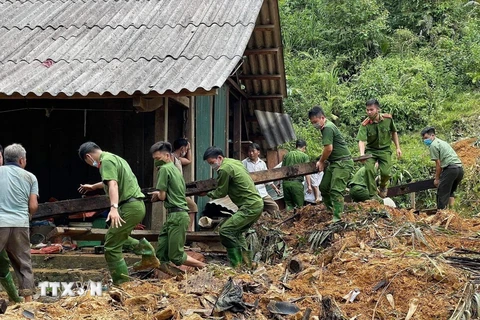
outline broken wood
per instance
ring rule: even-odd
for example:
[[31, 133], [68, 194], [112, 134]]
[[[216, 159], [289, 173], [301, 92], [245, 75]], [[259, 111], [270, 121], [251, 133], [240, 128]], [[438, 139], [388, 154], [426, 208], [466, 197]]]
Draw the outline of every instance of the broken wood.
[[322, 299], [321, 304], [321, 312], [319, 318], [323, 320], [342, 320], [347, 318], [342, 314], [340, 310], [333, 297], [327, 296]]
[[[47, 236], [47, 240], [59, 236], [69, 236], [74, 240], [79, 239], [88, 241], [89, 240], [104, 240], [106, 234], [108, 229], [91, 228], [69, 227], [55, 227]], [[187, 232], [187, 241], [212, 242], [216, 242], [220, 241], [218, 233], [212, 232]], [[150, 230], [133, 230], [130, 236], [137, 239], [145, 238], [149, 241], [158, 241], [158, 231]]]

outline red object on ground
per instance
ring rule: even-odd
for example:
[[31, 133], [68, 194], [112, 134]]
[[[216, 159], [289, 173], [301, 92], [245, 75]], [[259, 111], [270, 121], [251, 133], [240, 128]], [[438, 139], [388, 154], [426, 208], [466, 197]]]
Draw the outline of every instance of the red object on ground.
[[31, 249], [31, 254], [52, 254], [61, 253], [63, 250], [63, 248], [61, 244], [52, 244], [52, 245], [39, 249]]

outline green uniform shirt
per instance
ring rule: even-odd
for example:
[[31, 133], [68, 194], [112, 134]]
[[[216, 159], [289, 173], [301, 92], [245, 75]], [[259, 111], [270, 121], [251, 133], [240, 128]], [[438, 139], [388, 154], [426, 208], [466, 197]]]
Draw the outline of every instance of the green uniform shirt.
[[224, 158], [222, 163], [217, 172], [218, 175], [217, 180], [217, 188], [206, 195], [212, 199], [216, 199], [224, 197], [228, 195], [234, 204], [238, 207], [246, 206], [250, 208], [261, 206], [263, 208], [263, 201], [254, 185], [253, 181], [245, 167], [243, 166], [242, 162], [234, 159]]
[[354, 175], [351, 180], [349, 184], [349, 186], [357, 185], [367, 187], [367, 185], [365, 179], [365, 167], [362, 166]]
[[282, 166], [291, 166], [297, 164], [310, 162], [309, 156], [305, 153], [299, 150], [292, 150], [287, 153], [284, 157], [283, 161], [282, 162]]
[[160, 166], [158, 174], [158, 180], [156, 185], [156, 189], [166, 192], [166, 198], [164, 201], [164, 205], [166, 209], [177, 208], [181, 208], [186, 210], [184, 211], [188, 211], [185, 192], [186, 192], [186, 188], [184, 179], [182, 175], [178, 169], [173, 162], [169, 162]]
[[136, 177], [126, 161], [117, 155], [107, 152], [102, 152], [100, 156], [100, 169], [99, 167], [100, 174], [104, 183], [104, 190], [108, 196], [108, 180], [117, 180], [119, 197], [119, 203], [127, 200], [131, 198], [143, 198], [145, 197], [140, 188]]
[[462, 165], [461, 161], [456, 153], [450, 145], [450, 144], [436, 137], [435, 138], [429, 147], [430, 152], [430, 156], [432, 160], [440, 160], [440, 164], [443, 169], [449, 165]]
[[330, 121], [326, 120], [324, 127], [321, 129], [322, 135], [322, 142], [323, 146], [332, 145], [333, 147], [332, 153], [330, 155], [327, 160], [331, 162], [339, 160], [347, 157], [351, 157], [351, 154], [347, 146], [347, 144], [344, 138], [337, 127]]
[[388, 117], [380, 116], [379, 122], [373, 122], [367, 119], [361, 125], [357, 135], [357, 141], [366, 141], [366, 151], [371, 150], [389, 150], [392, 142], [392, 132], [397, 132], [397, 129], [392, 118]]

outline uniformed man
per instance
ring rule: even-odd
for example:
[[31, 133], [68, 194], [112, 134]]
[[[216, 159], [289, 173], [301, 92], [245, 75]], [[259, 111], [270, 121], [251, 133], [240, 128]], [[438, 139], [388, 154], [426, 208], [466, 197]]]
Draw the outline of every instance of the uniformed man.
[[[301, 175], [300, 177], [291, 178], [283, 180], [283, 188], [284, 200], [288, 211], [296, 207], [300, 207], [304, 205], [304, 188], [303, 183], [304, 179]], [[299, 139], [296, 142], [296, 149], [288, 152], [284, 157], [282, 163], [282, 167], [294, 165], [302, 163], [308, 163], [310, 160], [307, 154], [305, 153], [306, 149], [306, 144], [305, 140]], [[311, 183], [311, 179], [310, 175], [305, 175], [305, 181], [308, 194], [313, 192]]]
[[263, 201], [255, 187], [254, 183], [241, 161], [224, 157], [222, 150], [216, 147], [209, 147], [205, 152], [203, 158], [217, 173], [217, 188], [206, 194], [210, 198], [215, 199], [222, 198], [228, 195], [234, 204], [238, 207], [238, 211], [229, 218], [220, 226], [219, 231], [221, 242], [226, 248], [228, 257], [231, 265], [235, 267], [243, 264], [251, 268], [252, 260], [251, 252], [249, 252], [244, 234], [259, 218], [263, 210]]
[[[0, 250], [1, 254], [0, 265], [0, 283], [12, 302], [21, 302], [19, 295], [23, 296], [25, 302], [31, 302], [35, 290], [35, 286], [30, 253], [29, 227], [31, 218], [38, 208], [38, 182], [36, 176], [25, 170], [27, 162], [26, 151], [20, 144], [13, 144], [5, 147], [5, 165], [0, 167]], [[18, 292], [9, 269], [10, 261], [16, 275], [20, 289]]]
[[[191, 165], [192, 159], [192, 154], [191, 150], [190, 143], [186, 138], [180, 138], [175, 140], [173, 144], [174, 165], [178, 168], [183, 176], [183, 166]], [[198, 211], [198, 206], [190, 196], [186, 198], [188, 208], [189, 208], [188, 212], [190, 219], [190, 223], [187, 231], [195, 231], [195, 226], [196, 218]]]
[[155, 251], [152, 245], [144, 238], [139, 241], [130, 237], [131, 232], [143, 219], [145, 215], [144, 195], [141, 191], [136, 178], [127, 162], [117, 155], [103, 151], [95, 142], [86, 142], [80, 146], [78, 153], [80, 158], [89, 165], [99, 169], [102, 181], [95, 184], [81, 184], [78, 191], [83, 194], [103, 187], [110, 201], [111, 207], [106, 221], [112, 221], [105, 237], [104, 248], [105, 257], [114, 285], [129, 281], [127, 266], [122, 253], [122, 247], [130, 247], [135, 254], [142, 255], [142, 260], [134, 264], [134, 269], [139, 270], [159, 267], [160, 263], [155, 256]]
[[387, 196], [387, 187], [391, 174], [391, 141], [395, 144], [397, 157], [400, 158], [402, 154], [400, 147], [397, 130], [391, 115], [387, 114], [381, 114], [379, 102], [375, 99], [371, 99], [366, 102], [366, 107], [367, 117], [362, 123], [358, 132], [357, 137], [359, 147], [360, 155], [371, 154], [373, 157], [365, 161], [366, 173], [366, 181], [368, 188], [370, 198], [374, 198], [377, 193], [377, 189], [375, 181], [376, 173], [375, 164], [377, 161], [380, 172], [380, 187], [378, 191], [378, 195], [383, 198]]
[[[371, 199], [366, 181], [366, 171], [365, 166], [362, 166], [353, 176], [351, 180], [348, 185], [350, 189], [349, 188], [349, 192], [351, 199], [355, 202], [362, 202]], [[378, 167], [377, 162], [375, 165], [375, 169]]]
[[319, 187], [324, 203], [329, 210], [333, 211], [333, 222], [339, 221], [344, 210], [344, 198], [343, 194], [345, 190], [353, 168], [353, 161], [345, 140], [339, 130], [331, 121], [327, 120], [323, 108], [316, 106], [309, 111], [308, 116], [313, 126], [317, 129], [321, 130], [322, 136], [322, 143], [324, 148], [319, 160], [316, 165], [319, 172], [325, 171]]
[[434, 184], [437, 188], [437, 209], [445, 209], [447, 206], [452, 207], [454, 204], [454, 194], [464, 175], [462, 163], [458, 156], [451, 146], [446, 142], [436, 137], [434, 127], [426, 127], [420, 132], [425, 145], [429, 147], [430, 155], [431, 160], [435, 161], [436, 166]]
[[156, 189], [160, 190], [152, 193], [152, 201], [164, 201], [164, 205], [167, 212], [167, 219], [160, 232], [158, 238], [158, 244], [156, 252], [156, 256], [161, 262], [160, 270], [170, 274], [169, 261], [178, 266], [182, 265], [203, 268], [206, 264], [187, 255], [184, 250], [187, 230], [190, 222], [185, 192], [186, 188], [184, 179], [182, 175], [173, 163], [175, 157], [172, 153], [172, 147], [170, 143], [161, 141], [154, 144], [150, 149], [152, 156], [160, 165]]
[[[257, 143], [253, 143], [249, 145], [248, 153], [248, 157], [243, 160], [242, 163], [248, 172], [256, 172], [261, 171], [268, 170], [265, 162], [259, 157], [260, 153], [260, 147]], [[278, 214], [279, 208], [277, 204], [273, 199], [267, 192], [265, 184], [259, 184], [255, 185], [258, 192], [262, 198], [264, 203], [263, 211], [267, 212], [269, 214], [274, 217]], [[268, 185], [272, 187], [274, 191], [278, 194], [281, 192], [273, 182], [269, 182]]]

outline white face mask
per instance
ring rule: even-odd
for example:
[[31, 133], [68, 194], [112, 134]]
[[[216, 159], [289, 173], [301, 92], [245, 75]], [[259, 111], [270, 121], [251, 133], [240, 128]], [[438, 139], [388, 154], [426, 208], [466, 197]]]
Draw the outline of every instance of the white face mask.
[[321, 129], [321, 125], [318, 121], [317, 123], [314, 123], [313, 126], [315, 129]]
[[214, 162], [216, 163], [210, 164], [210, 165], [213, 170], [217, 171], [219, 169], [220, 165], [218, 162]]
[[94, 159], [92, 165], [97, 168], [98, 168], [98, 162], [95, 160]]

